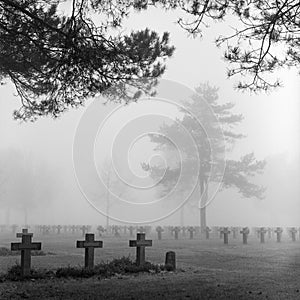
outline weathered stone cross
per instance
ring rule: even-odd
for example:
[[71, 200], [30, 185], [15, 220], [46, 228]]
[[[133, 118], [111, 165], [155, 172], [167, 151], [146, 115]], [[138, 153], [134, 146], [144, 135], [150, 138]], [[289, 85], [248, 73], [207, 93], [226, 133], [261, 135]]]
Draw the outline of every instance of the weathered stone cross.
[[22, 229], [22, 233], [17, 233], [15, 237], [22, 238], [22, 242], [20, 243], [11, 243], [11, 251], [16, 251], [21, 250], [21, 268], [22, 276], [29, 276], [30, 274], [31, 262], [31, 251], [34, 250], [41, 250], [41, 243], [39, 242], [32, 243], [32, 241], [33, 233], [28, 233], [28, 229]]
[[206, 238], [207, 239], [209, 239], [209, 235], [210, 235], [211, 230], [208, 226], [205, 228]]
[[176, 228], [175, 226], [172, 230], [174, 233], [175, 240], [178, 240], [178, 233], [179, 233], [181, 229], [180, 228], [176, 226]]
[[162, 232], [165, 230], [160, 226], [159, 225], [156, 229], [158, 236], [158, 240], [161, 240], [162, 238]]
[[137, 233], [137, 240], [130, 240], [129, 242], [129, 246], [131, 247], [135, 247], [137, 248], [136, 253], [136, 264], [139, 266], [144, 264], [145, 262], [145, 247], [150, 246], [152, 246], [152, 240], [145, 240], [145, 233]]
[[290, 231], [293, 243], [294, 242], [296, 241], [296, 237], [297, 229], [294, 227], [293, 227], [288, 231]]
[[194, 231], [195, 233], [195, 228], [193, 227], [189, 227], [188, 230], [190, 234], [189, 238], [192, 239], [193, 239]]
[[248, 227], [244, 227], [240, 232], [243, 236], [243, 244], [247, 244], [247, 241], [248, 235], [250, 231]]
[[228, 244], [228, 236], [230, 233], [230, 229], [229, 231], [228, 227], [224, 227], [220, 232], [221, 232], [222, 235], [223, 233], [224, 239], [224, 244]]
[[277, 237], [277, 242], [280, 243], [281, 241], [281, 235], [283, 231], [282, 228], [279, 227], [278, 226], [274, 232], [276, 233]]
[[95, 241], [95, 237], [94, 234], [88, 233], [86, 234], [85, 235], [85, 240], [83, 241], [77, 241], [76, 246], [78, 248], [85, 248], [85, 268], [93, 268], [94, 266], [94, 248], [102, 248], [103, 246], [103, 242], [101, 241]]
[[267, 231], [264, 227], [262, 227], [257, 230], [259, 231], [257, 231], [260, 236], [260, 242], [263, 243], [265, 242], [265, 235]]

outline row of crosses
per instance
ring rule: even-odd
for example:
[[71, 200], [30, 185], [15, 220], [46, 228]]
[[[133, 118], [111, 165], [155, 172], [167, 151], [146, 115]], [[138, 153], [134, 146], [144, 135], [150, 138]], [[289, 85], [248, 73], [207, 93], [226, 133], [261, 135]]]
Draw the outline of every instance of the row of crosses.
[[[22, 233], [17, 233], [17, 238], [22, 238], [21, 243], [11, 243], [11, 251], [21, 251], [21, 273], [23, 277], [30, 276], [31, 264], [31, 250], [41, 250], [41, 242], [32, 242], [33, 233], [28, 233], [28, 229], [22, 229]], [[103, 241], [95, 241], [95, 235], [91, 233], [85, 233], [85, 240], [81, 240], [76, 242], [76, 248], [85, 248], [85, 268], [94, 268], [94, 249], [103, 247]], [[129, 240], [129, 247], [136, 247], [136, 264], [139, 266], [145, 264], [145, 247], [152, 246], [152, 240], [145, 240], [145, 233], [137, 233], [137, 240]]]

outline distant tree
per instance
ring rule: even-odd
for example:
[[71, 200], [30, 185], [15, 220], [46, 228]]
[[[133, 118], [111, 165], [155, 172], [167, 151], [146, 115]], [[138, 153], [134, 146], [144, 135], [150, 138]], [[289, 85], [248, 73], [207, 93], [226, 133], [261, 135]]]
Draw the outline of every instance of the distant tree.
[[[135, 0], [127, 1], [93, 0], [94, 5], [101, 11], [106, 12], [111, 11], [112, 19], [121, 26], [121, 22], [124, 17], [129, 15], [132, 10], [145, 10], [149, 7], [159, 7], [166, 10], [172, 10], [177, 9], [184, 13], [186, 17], [180, 17], [177, 21], [180, 26], [190, 34], [194, 36], [201, 36], [203, 27], [207, 27], [214, 21], [228, 21], [233, 33], [227, 36], [220, 36], [216, 38], [217, 47], [223, 44], [226, 48], [224, 57], [231, 67], [228, 72], [229, 78], [239, 73], [244, 79], [238, 83], [237, 88], [254, 91], [265, 90], [279, 86], [281, 81], [268, 76], [280, 67], [296, 67], [299, 71], [300, 63], [300, 30], [299, 26], [300, 20], [300, 0], [278, 0], [274, 1], [262, 0], [194, 0], [190, 1], [174, 0]], [[232, 23], [236, 24], [235, 28], [232, 28]]]
[[[165, 195], [173, 189], [180, 175], [181, 177], [181, 191], [190, 190], [196, 179], [200, 192], [199, 196], [200, 208], [200, 223], [202, 228], [206, 228], [206, 209], [208, 197], [209, 184], [215, 182], [221, 182], [223, 188], [236, 188], [243, 197], [250, 197], [263, 198], [264, 188], [253, 183], [248, 179], [263, 171], [266, 162], [256, 160], [253, 153], [247, 154], [236, 161], [231, 159], [226, 160], [225, 170], [222, 167], [222, 162], [224, 151], [231, 151], [235, 142], [243, 137], [243, 135], [235, 131], [235, 127], [239, 125], [243, 118], [241, 114], [236, 114], [231, 110], [235, 107], [233, 103], [220, 103], [218, 96], [218, 89], [207, 84], [202, 84], [196, 90], [196, 94], [184, 103], [183, 116], [174, 123], [170, 125], [166, 124], [161, 127], [158, 134], [150, 134], [151, 140], [157, 145], [156, 150], [161, 152], [166, 157], [170, 157], [169, 164], [166, 169], [161, 166], [150, 166], [143, 163], [143, 168], [149, 171], [151, 176], [155, 179], [160, 178], [161, 193]], [[172, 141], [176, 141], [176, 145], [181, 152], [181, 159], [174, 160], [176, 150]], [[187, 140], [187, 131], [191, 134], [198, 150], [195, 153], [195, 146]], [[218, 132], [221, 125], [226, 143], [226, 148], [224, 148], [224, 139]], [[201, 125], [194, 121], [194, 116], [198, 119]], [[211, 108], [215, 116], [210, 112]], [[197, 168], [199, 169], [199, 173], [196, 173]]]
[[0, 152], [0, 166], [3, 183], [0, 187], [1, 190], [0, 195], [1, 206], [8, 211], [13, 210], [21, 210], [24, 214], [24, 221], [26, 225], [28, 222], [28, 212], [37, 207], [46, 206], [47, 202], [51, 201], [57, 192], [59, 187], [57, 174], [54, 174], [54, 170], [49, 168], [49, 166], [31, 157], [25, 155], [18, 150], [11, 149], [9, 150], [4, 150]]
[[[174, 48], [169, 45], [169, 36], [166, 32], [160, 37], [149, 29], [133, 32], [128, 35], [118, 33], [112, 34], [108, 32], [116, 26], [115, 22], [110, 21], [111, 10], [100, 16], [97, 25], [93, 20], [93, 15], [95, 8], [92, 1], [82, 0], [62, 1], [56, 0], [0, 0], [0, 82], [4, 83], [6, 79], [10, 79], [13, 83], [22, 102], [21, 108], [14, 114], [15, 118], [25, 120], [34, 120], [40, 116], [58, 116], [67, 109], [80, 106], [89, 97], [106, 93], [110, 100], [127, 102], [136, 100], [136, 93], [130, 94], [128, 89], [124, 89], [124, 84], [130, 80], [132, 85], [148, 90], [156, 83], [155, 79], [165, 71], [164, 60], [172, 55]], [[70, 15], [66, 16], [58, 6], [66, 2], [72, 7]], [[148, 78], [148, 82], [142, 84], [134, 79]], [[108, 92], [108, 88], [113, 86], [117, 87], [112, 91]]]

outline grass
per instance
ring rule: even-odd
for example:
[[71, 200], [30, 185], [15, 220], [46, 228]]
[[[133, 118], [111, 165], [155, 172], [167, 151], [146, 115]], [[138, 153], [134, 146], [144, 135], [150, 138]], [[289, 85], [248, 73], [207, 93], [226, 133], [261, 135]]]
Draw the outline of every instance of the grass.
[[20, 281], [26, 279], [34, 279], [61, 278], [87, 278], [95, 276], [102, 278], [108, 278], [117, 275], [134, 274], [142, 272], [153, 273], [158, 273], [162, 271], [172, 271], [172, 268], [169, 266], [154, 264], [147, 262], [143, 265], [139, 266], [128, 257], [123, 257], [121, 258], [113, 259], [112, 261], [104, 262], [97, 264], [94, 268], [90, 269], [78, 266], [79, 267], [71, 267], [73, 266], [63, 267], [59, 268], [55, 271], [44, 269], [31, 269], [30, 277], [24, 278], [21, 273], [21, 266], [17, 263], [8, 269], [8, 272], [0, 277], [0, 281], [10, 280], [11, 281]]

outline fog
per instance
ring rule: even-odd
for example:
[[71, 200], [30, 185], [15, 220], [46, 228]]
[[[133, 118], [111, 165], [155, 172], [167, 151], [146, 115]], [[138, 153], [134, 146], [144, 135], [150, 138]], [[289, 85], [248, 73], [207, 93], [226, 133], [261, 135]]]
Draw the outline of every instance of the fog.
[[[160, 188], [142, 167], [141, 163], [160, 164], [171, 164], [174, 157], [169, 161], [162, 154], [155, 151], [155, 144], [147, 137], [147, 133], [157, 132], [162, 125], [173, 121], [181, 116], [177, 106], [156, 101], [143, 101], [119, 108], [113, 105], [103, 106], [98, 98], [96, 114], [90, 115], [89, 110], [95, 99], [88, 100], [83, 108], [68, 111], [58, 119], [42, 118], [33, 123], [20, 123], [12, 119], [12, 112], [21, 105], [12, 85], [9, 83], [0, 87], [0, 162], [1, 166], [0, 181], [0, 224], [105, 224], [109, 197], [110, 224], [125, 221], [129, 223], [138, 223], [155, 221], [162, 224], [199, 225], [199, 215], [197, 189], [183, 204], [180, 193], [173, 195], [171, 199], [150, 204], [161, 198]], [[265, 198], [244, 197], [234, 189], [219, 189], [217, 194], [207, 206], [207, 225], [250, 226], [299, 226], [300, 206], [299, 170], [300, 104], [299, 78], [294, 70], [287, 70], [277, 73], [283, 82], [284, 87], [266, 94], [254, 94], [237, 92], [234, 88], [234, 80], [226, 79], [226, 65], [221, 58], [222, 51], [212, 44], [216, 34], [222, 29], [220, 24], [207, 31], [202, 39], [191, 39], [174, 23], [176, 12], [165, 14], [157, 9], [135, 15], [125, 22], [125, 30], [138, 29], [148, 27], [159, 32], [170, 31], [171, 42], [177, 47], [173, 58], [167, 61], [167, 70], [163, 78], [177, 82], [189, 89], [206, 82], [219, 88], [218, 92], [220, 103], [231, 102], [235, 103], [234, 112], [243, 115], [244, 119], [237, 127], [237, 131], [247, 136], [236, 142], [232, 151], [226, 152], [226, 158], [237, 159], [242, 155], [253, 152], [258, 160], [265, 159], [267, 163], [263, 173], [251, 179], [256, 183], [266, 187]], [[89, 118], [89, 127], [80, 127], [85, 118]], [[169, 97], [175, 99], [177, 93], [170, 91]], [[77, 153], [82, 161], [73, 161]], [[79, 133], [82, 137], [77, 145], [76, 138]], [[184, 212], [176, 209], [184, 204]], [[87, 145], [93, 138], [94, 144]], [[90, 124], [98, 125], [91, 129]], [[92, 155], [82, 158], [83, 154]], [[93, 168], [87, 165], [93, 162]]]

